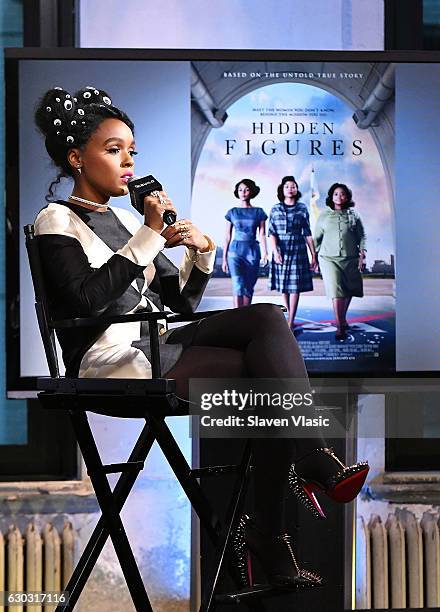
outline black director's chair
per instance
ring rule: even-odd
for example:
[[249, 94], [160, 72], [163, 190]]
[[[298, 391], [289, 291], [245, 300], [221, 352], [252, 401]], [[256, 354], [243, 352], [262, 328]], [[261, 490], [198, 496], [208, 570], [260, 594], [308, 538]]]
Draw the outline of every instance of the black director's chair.
[[[73, 610], [108, 537], [110, 536], [136, 610], [140, 612], [152, 612], [152, 608], [119, 514], [156, 439], [215, 548], [215, 562], [203, 592], [200, 612], [213, 612], [217, 602], [228, 603], [247, 602], [255, 612], [263, 610], [258, 599], [269, 590], [268, 585], [221, 595], [216, 594], [220, 573], [225, 564], [226, 552], [243, 504], [250, 467], [250, 446], [246, 444], [240, 464], [191, 469], [173, 437], [165, 421], [165, 417], [188, 415], [188, 405], [175, 396], [175, 380], [161, 378], [158, 329], [157, 320], [166, 318], [170, 322], [189, 321], [212, 315], [219, 311], [182, 315], [160, 312], [139, 312], [135, 314], [55, 321], [50, 317], [37, 241], [32, 224], [24, 227], [36, 302], [35, 308], [51, 377], [38, 378], [39, 398], [45, 408], [68, 411], [85, 464], [93, 486], [102, 515], [65, 589], [69, 594], [69, 605], [57, 608], [60, 612]], [[55, 340], [55, 329], [115, 324], [130, 321], [147, 321], [149, 325], [152, 361], [152, 379], [142, 380], [120, 379], [85, 379], [60, 377]], [[122, 463], [103, 465], [87, 417], [87, 411], [118, 418], [143, 418], [146, 423], [127, 461]], [[198, 478], [226, 473], [237, 473], [225, 520], [220, 522], [200, 486]], [[112, 492], [107, 477], [111, 473], [122, 473]]]

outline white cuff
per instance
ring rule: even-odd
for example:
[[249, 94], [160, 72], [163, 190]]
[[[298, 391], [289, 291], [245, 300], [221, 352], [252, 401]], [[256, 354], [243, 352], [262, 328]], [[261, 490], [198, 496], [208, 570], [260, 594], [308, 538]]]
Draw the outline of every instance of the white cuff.
[[122, 255], [134, 263], [140, 266], [145, 267], [149, 265], [157, 255], [164, 247], [166, 240], [158, 233], [147, 226], [142, 225], [122, 248], [117, 251], [117, 254]]
[[192, 249], [186, 248], [185, 253], [185, 259], [189, 259], [197, 268], [206, 274], [210, 274], [213, 272], [215, 261], [216, 249], [214, 246], [214, 249], [210, 251], [204, 252], [196, 251]]
[[212, 249], [207, 252], [202, 252], [186, 247], [179, 271], [179, 282], [180, 290], [182, 291], [190, 275], [193, 266], [195, 266], [201, 271], [206, 274], [211, 274], [214, 268], [216, 251], [216, 247], [210, 238], [206, 236]]

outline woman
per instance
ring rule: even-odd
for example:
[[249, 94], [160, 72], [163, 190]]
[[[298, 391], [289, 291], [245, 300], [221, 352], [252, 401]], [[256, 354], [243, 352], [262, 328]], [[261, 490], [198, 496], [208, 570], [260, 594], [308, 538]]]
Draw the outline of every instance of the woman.
[[363, 297], [363, 284], [361, 272], [364, 264], [366, 248], [366, 237], [364, 228], [360, 215], [352, 209], [355, 205], [352, 199], [352, 192], [345, 184], [335, 183], [329, 188], [326, 204], [328, 208], [321, 213], [317, 221], [314, 240], [319, 257], [319, 263], [324, 282], [327, 297], [332, 297], [337, 329], [335, 338], [342, 341], [346, 339], [346, 332], [349, 327], [346, 318], [347, 311], [353, 296]]
[[[278, 187], [277, 194], [279, 202], [273, 206], [270, 214], [269, 225], [269, 238], [273, 255], [270, 270], [270, 289], [281, 292], [288, 311], [288, 325], [293, 330], [295, 326], [294, 320], [296, 315], [300, 292], [313, 291], [312, 272], [316, 267], [316, 255], [309, 222], [309, 216], [306, 206], [299, 201], [301, 197], [297, 182], [293, 176], [285, 176]], [[311, 256], [310, 264], [307, 253], [308, 246]]]
[[[261, 257], [260, 246], [255, 236], [258, 231], [263, 255], [263, 263], [267, 264], [266, 225], [267, 215], [261, 207], [252, 207], [251, 200], [259, 194], [260, 189], [253, 180], [244, 178], [235, 185], [234, 194], [240, 201], [240, 206], [231, 208], [226, 214], [226, 229], [223, 256], [222, 269], [226, 274], [230, 273], [232, 280], [233, 299], [234, 307], [248, 306], [252, 300], [254, 288], [257, 280]], [[232, 232], [234, 227], [234, 238], [231, 244]]]
[[[163, 212], [176, 209], [163, 191], [160, 198], [149, 196], [144, 199], [144, 223], [140, 224], [132, 214], [108, 205], [109, 198], [127, 194], [127, 180], [133, 175], [136, 150], [131, 119], [112, 103], [107, 93], [88, 87], [73, 96], [58, 87], [45, 93], [36, 111], [36, 122], [45, 137], [46, 150], [60, 171], [48, 192], [51, 197], [54, 185], [64, 176], [73, 178], [73, 191], [67, 201], [53, 201], [37, 215], [35, 226], [52, 313], [55, 318], [134, 312], [140, 308], [163, 309], [163, 303], [179, 312], [190, 312], [197, 307], [213, 266], [215, 251], [212, 241], [186, 218], [164, 228]], [[176, 381], [178, 395], [188, 399], [188, 380], [192, 377], [239, 377], [306, 378], [306, 372], [295, 339], [286, 332], [286, 324], [280, 309], [272, 305], [260, 304], [244, 309], [231, 310], [161, 334], [162, 373]], [[278, 536], [284, 533], [283, 505], [285, 489], [292, 459], [292, 442], [283, 439], [256, 441], [253, 448], [256, 518], [243, 529], [241, 552], [248, 548], [259, 556], [269, 581], [296, 589], [298, 585], [313, 587], [320, 584], [320, 577], [300, 570], [292, 560], [291, 545]], [[151, 378], [147, 330], [140, 323], [128, 323], [89, 330], [59, 333], [67, 376]], [[323, 452], [314, 450], [323, 440], [309, 440], [300, 463], [302, 483], [306, 486], [308, 476], [316, 480], [322, 471], [315, 454], [328, 458], [325, 469], [339, 474], [341, 466]], [[180, 271], [163, 255], [162, 248], [186, 247]]]

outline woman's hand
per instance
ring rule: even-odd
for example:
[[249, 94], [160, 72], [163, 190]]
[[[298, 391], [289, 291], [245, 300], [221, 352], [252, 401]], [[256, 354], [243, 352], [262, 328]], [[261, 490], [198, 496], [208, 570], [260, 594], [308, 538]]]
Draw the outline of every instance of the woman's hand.
[[279, 249], [278, 247], [273, 253], [274, 260], [276, 264], [282, 264], [283, 262], [283, 258]]
[[182, 219], [167, 227], [160, 233], [167, 241], [165, 245], [166, 248], [172, 248], [178, 246], [184, 246], [203, 252], [209, 251], [210, 245], [207, 239], [195, 225], [188, 219]]
[[222, 270], [225, 274], [229, 274], [229, 268], [228, 263], [226, 258], [225, 257], [222, 261]]
[[310, 265], [310, 269], [311, 271], [316, 273], [317, 272], [319, 267], [318, 264], [316, 255], [315, 252], [312, 256], [312, 259]]
[[162, 233], [164, 227], [163, 214], [165, 210], [169, 210], [173, 212], [177, 215], [177, 212], [172, 202], [164, 191], [159, 191], [161, 198], [150, 195], [145, 196], [144, 201], [144, 224], [158, 233]]
[[361, 273], [363, 270], [365, 259], [365, 255], [363, 251], [361, 251], [359, 257], [358, 264], [358, 268]]

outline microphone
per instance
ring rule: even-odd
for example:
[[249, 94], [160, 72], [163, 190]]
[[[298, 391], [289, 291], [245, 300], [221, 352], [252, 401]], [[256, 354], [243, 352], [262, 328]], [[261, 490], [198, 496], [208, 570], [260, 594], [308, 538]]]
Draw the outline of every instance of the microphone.
[[[162, 204], [165, 204], [162, 196], [160, 193], [163, 189], [161, 185], [154, 176], [150, 175], [143, 177], [131, 177], [127, 183], [132, 206], [141, 214], [144, 215], [144, 196], [151, 195], [159, 198]], [[173, 211], [165, 210], [163, 214], [163, 220], [166, 225], [172, 225], [176, 220], [176, 215]]]

